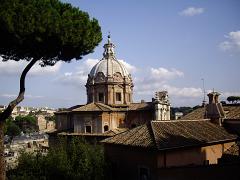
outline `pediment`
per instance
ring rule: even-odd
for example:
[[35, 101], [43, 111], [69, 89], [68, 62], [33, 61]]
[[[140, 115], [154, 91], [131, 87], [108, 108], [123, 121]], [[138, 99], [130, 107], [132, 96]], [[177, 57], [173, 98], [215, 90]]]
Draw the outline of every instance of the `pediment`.
[[103, 72], [98, 72], [95, 78], [95, 82], [105, 82], [106, 77], [105, 76]]
[[116, 72], [115, 74], [114, 72], [113, 78], [114, 82], [122, 82], [123, 80], [123, 78], [120, 72]]

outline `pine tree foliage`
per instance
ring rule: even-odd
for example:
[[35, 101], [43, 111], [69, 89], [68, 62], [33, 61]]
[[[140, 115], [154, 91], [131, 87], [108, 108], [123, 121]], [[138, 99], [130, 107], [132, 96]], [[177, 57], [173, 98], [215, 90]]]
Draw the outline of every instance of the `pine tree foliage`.
[[57, 0], [1, 0], [0, 9], [0, 37], [1, 41], [0, 46], [0, 54], [5, 61], [10, 59], [18, 61], [23, 60], [39, 59], [42, 66], [53, 65], [60, 60], [69, 62], [74, 58], [78, 60], [83, 56], [92, 52], [94, 48], [98, 45], [102, 38], [101, 29], [96, 19], [90, 19], [88, 13], [81, 11], [77, 8], [73, 7], [69, 4], [63, 3]]

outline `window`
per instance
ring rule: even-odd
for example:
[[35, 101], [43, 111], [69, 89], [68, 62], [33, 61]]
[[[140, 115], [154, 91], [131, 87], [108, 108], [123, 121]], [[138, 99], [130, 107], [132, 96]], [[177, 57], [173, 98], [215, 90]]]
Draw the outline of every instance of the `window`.
[[109, 129], [108, 125], [105, 125], [104, 128], [104, 132], [108, 131]]
[[103, 102], [104, 100], [104, 94], [102, 92], [98, 94], [98, 100], [99, 102]]
[[131, 128], [135, 128], [136, 126], [136, 124], [131, 124]]
[[116, 101], [121, 101], [121, 93], [116, 93]]
[[149, 180], [150, 179], [149, 170], [149, 169], [144, 167], [140, 167], [139, 170], [139, 180]]
[[91, 126], [85, 126], [85, 132], [88, 133], [92, 133], [92, 129]]

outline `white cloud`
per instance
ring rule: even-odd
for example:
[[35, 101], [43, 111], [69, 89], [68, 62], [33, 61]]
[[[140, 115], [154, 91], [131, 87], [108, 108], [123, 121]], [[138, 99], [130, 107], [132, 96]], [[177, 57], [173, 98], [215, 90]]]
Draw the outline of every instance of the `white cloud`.
[[137, 70], [138, 69], [134, 66], [130, 64], [123, 60], [119, 60], [126, 68], [127, 69], [129, 73], [135, 73]]
[[86, 59], [88, 60], [84, 61], [83, 62], [84, 67], [81, 66], [80, 68], [82, 69], [85, 68], [83, 69], [87, 68], [87, 70], [89, 70], [90, 71], [94, 65], [98, 63], [100, 61], [97, 59]]
[[189, 87], [185, 87], [181, 88], [169, 85], [167, 83], [163, 82], [154, 82], [148, 83], [145, 81], [143, 82], [138, 84], [137, 82], [135, 89], [135, 92], [139, 95], [151, 95], [153, 96], [155, 91], [160, 91], [167, 90], [170, 96], [180, 97], [184, 97], [193, 98], [200, 97], [204, 94], [203, 93], [201, 88]]
[[200, 97], [204, 94], [203, 93], [201, 88], [187, 87], [180, 88], [172, 86], [167, 85], [163, 86], [168, 90], [169, 94], [170, 95], [178, 97], [186, 97], [193, 98]]
[[[26, 61], [15, 61], [11, 60], [4, 62], [3, 63], [2, 58], [0, 58], [0, 75], [4, 76], [15, 75], [20, 75], [25, 67], [27, 66], [28, 62]], [[28, 75], [34, 75], [32, 76], [38, 75], [36, 76], [42, 75], [46, 75], [53, 74], [59, 71], [61, 67], [62, 63], [63, 62], [59, 62], [53, 66], [50, 66], [42, 67], [38, 64], [35, 64], [30, 70]]]
[[85, 61], [80, 61], [78, 68], [77, 66], [74, 72], [66, 72], [62, 75], [56, 78], [55, 81], [56, 82], [58, 82], [62, 84], [66, 84], [75, 86], [79, 88], [85, 88], [84, 85], [85, 85], [87, 81], [88, 75], [93, 66], [98, 62], [100, 61], [96, 59], [88, 59]]
[[227, 40], [220, 43], [219, 45], [220, 49], [222, 49], [224, 51], [239, 51], [240, 53], [240, 31], [236, 31], [234, 32], [234, 31], [227, 34], [229, 35], [225, 35], [225, 38], [227, 38]]
[[180, 71], [173, 68], [169, 70], [165, 68], [161, 67], [157, 68], [158, 69], [154, 68], [151, 68], [151, 74], [152, 78], [157, 79], [171, 79], [176, 77], [180, 77], [184, 76], [184, 73]]
[[135, 85], [134, 90], [139, 94], [144, 94], [148, 95], [153, 94], [154, 91], [165, 90], [164, 87], [164, 85], [168, 83], [171, 80], [179, 77], [183, 77], [184, 75], [184, 73], [174, 68], [168, 69], [162, 67], [158, 67], [160, 68], [147, 68], [143, 70], [145, 71], [137, 71], [139, 72], [136, 76], [139, 78], [135, 78], [134, 81]]
[[20, 74], [20, 72], [24, 67], [22, 62], [10, 61], [2, 62], [2, 60], [0, 60], [0, 74], [3, 75], [7, 75], [5, 76], [11, 75], [15, 75]]
[[134, 91], [139, 95], [152, 95], [153, 97], [154, 92], [159, 91], [167, 90], [170, 96], [181, 97], [192, 97], [190, 98], [200, 97], [202, 94], [202, 90], [201, 88], [189, 87], [184, 87], [182, 88], [176, 87], [169, 85], [170, 80], [184, 76], [183, 72], [173, 68], [172, 69], [162, 68], [164, 67], [161, 67], [157, 68], [150, 68], [149, 70], [145, 70], [145, 73], [143, 77], [137, 78], [134, 80], [135, 84]]
[[[86, 61], [82, 61], [80, 62], [78, 68], [77, 66], [74, 72], [66, 72], [62, 75], [58, 77], [55, 81], [64, 84], [70, 84], [75, 86], [79, 88], [85, 88], [84, 85], [85, 85], [87, 81], [88, 75], [95, 64], [96, 64], [100, 61], [97, 59], [87, 59]], [[136, 72], [137, 68], [134, 66], [128, 63], [123, 60], [119, 60], [120, 62], [124, 64], [128, 71], [132, 73], [132, 72]]]
[[[27, 95], [24, 95], [25, 98], [34, 99], [42, 98], [45, 96], [40, 96], [25, 94]], [[1, 97], [6, 98], [16, 98], [17, 96], [17, 94], [2, 94], [1, 96], [0, 94]]]
[[185, 16], [193, 16], [201, 14], [205, 11], [204, 8], [189, 7], [185, 9], [179, 13], [180, 15]]
[[240, 96], [240, 92], [225, 92], [221, 93], [221, 96], [225, 98], [229, 97], [230, 96]]
[[53, 74], [57, 73], [60, 69], [62, 64], [62, 62], [57, 62], [54, 66], [50, 66], [42, 67], [38, 64], [35, 64], [29, 72], [30, 75], [35, 75], [39, 76], [40, 75], [46, 75]]

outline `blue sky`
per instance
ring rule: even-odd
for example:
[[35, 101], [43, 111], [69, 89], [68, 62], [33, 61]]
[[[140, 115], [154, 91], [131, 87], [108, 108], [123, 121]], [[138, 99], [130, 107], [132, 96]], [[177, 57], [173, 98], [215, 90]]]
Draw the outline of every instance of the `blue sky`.
[[[203, 98], [202, 85], [202, 78], [204, 78], [206, 91], [214, 89], [222, 94], [220, 99], [225, 100], [228, 95], [240, 95], [240, 86], [239, 81], [240, 73], [239, 69], [240, 65], [240, 0], [203, 0], [199, 1], [181, 0], [153, 0], [149, 1], [143, 0], [123, 0], [119, 1], [101, 0], [73, 0], [69, 1], [65, 0], [64, 2], [68, 2], [84, 11], [88, 12], [90, 16], [98, 19], [102, 28], [103, 36], [103, 40], [93, 53], [86, 56], [80, 61], [72, 61], [72, 63], [59, 63], [53, 67], [43, 68], [36, 66], [27, 77], [26, 90], [26, 99], [20, 105], [27, 106], [69, 107], [74, 105], [86, 103], [86, 95], [85, 86], [87, 75], [91, 68], [98, 60], [102, 58], [103, 46], [107, 39], [108, 31], [111, 31], [111, 38], [116, 47], [116, 58], [123, 60], [131, 73], [134, 80], [134, 101], [139, 102], [142, 98], [149, 102], [153, 96], [155, 91], [168, 90], [172, 106], [194, 106], [200, 104]], [[0, 79], [3, 85], [0, 86], [0, 104], [6, 104], [16, 96], [18, 92], [18, 83], [19, 75], [26, 64], [25, 62], [19, 63], [10, 61], [6, 62], [0, 62]]]

